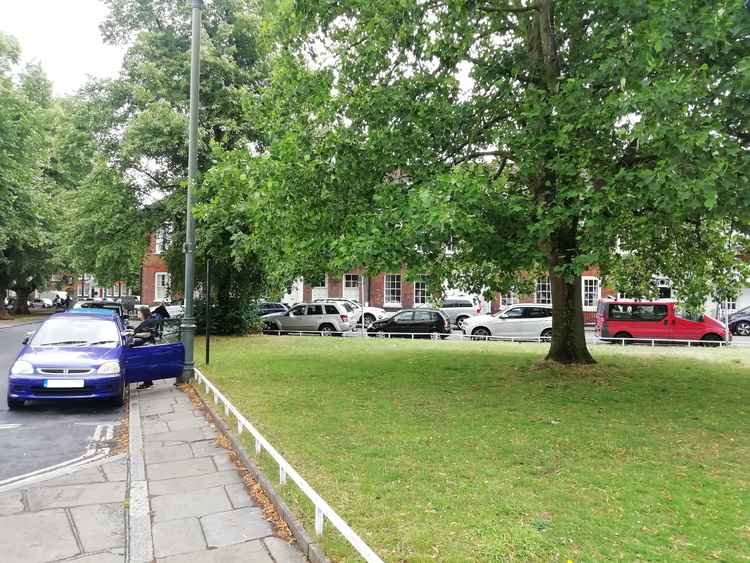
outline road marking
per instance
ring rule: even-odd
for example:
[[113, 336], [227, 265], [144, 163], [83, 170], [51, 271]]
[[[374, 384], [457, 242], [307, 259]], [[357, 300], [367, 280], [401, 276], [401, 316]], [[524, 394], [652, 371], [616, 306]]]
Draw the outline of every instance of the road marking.
[[46, 480], [61, 473], [65, 474], [81, 467], [106, 458], [110, 456], [110, 441], [113, 439], [114, 424], [98, 424], [88, 443], [85, 453], [80, 456], [48, 467], [0, 481], [0, 492], [18, 487], [42, 480]]
[[21, 424], [0, 424], [0, 430], [6, 430], [13, 429], [17, 428], [21, 426]]

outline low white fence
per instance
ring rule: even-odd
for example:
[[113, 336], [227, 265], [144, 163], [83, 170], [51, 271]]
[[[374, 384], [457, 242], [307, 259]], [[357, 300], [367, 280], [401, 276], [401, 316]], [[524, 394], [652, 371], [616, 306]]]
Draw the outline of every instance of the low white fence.
[[[469, 335], [462, 333], [393, 333], [381, 332], [371, 333], [367, 332], [368, 337], [391, 339], [422, 339], [464, 341], [486, 341], [532, 343], [550, 343], [550, 337], [514, 336]], [[649, 345], [653, 348], [657, 345], [686, 345], [690, 347], [750, 347], [750, 341], [700, 340], [648, 338], [617, 338], [613, 337], [598, 337], [594, 343], [608, 343], [624, 345], [629, 344]], [[361, 336], [362, 332], [358, 330], [341, 332], [299, 331], [287, 330], [283, 331], [266, 329], [263, 333], [269, 335], [316, 336], [337, 336], [350, 337]], [[586, 341], [591, 343], [591, 339]]]
[[382, 560], [330, 506], [262, 435], [217, 388], [197, 367], [195, 371], [197, 382], [203, 385], [207, 393], [213, 395], [214, 404], [222, 403], [226, 415], [232, 414], [237, 422], [237, 431], [240, 435], [244, 431], [248, 432], [255, 438], [255, 452], [258, 457], [264, 449], [277, 464], [279, 469], [279, 484], [285, 485], [290, 478], [313, 504], [315, 508], [315, 532], [319, 537], [323, 532], [326, 517], [332, 524], [352, 546], [363, 559], [369, 563], [383, 563]]

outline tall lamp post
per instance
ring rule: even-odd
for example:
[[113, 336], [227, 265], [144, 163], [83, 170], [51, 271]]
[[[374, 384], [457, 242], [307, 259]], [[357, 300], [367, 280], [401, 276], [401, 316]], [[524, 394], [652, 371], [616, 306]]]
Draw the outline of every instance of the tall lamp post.
[[181, 327], [185, 351], [185, 358], [183, 372], [179, 382], [186, 383], [192, 379], [194, 370], [194, 344], [195, 322], [193, 306], [194, 282], [194, 261], [195, 243], [194, 220], [192, 211], [193, 205], [193, 194], [197, 172], [197, 144], [199, 100], [200, 65], [200, 43], [202, 0], [192, 0], [191, 76], [190, 89], [189, 161], [186, 222], [184, 305], [184, 315]]

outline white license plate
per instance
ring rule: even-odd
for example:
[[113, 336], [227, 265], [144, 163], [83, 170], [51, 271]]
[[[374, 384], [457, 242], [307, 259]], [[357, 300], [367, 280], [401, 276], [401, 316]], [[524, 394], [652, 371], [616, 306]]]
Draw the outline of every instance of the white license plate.
[[84, 388], [84, 380], [78, 379], [55, 379], [53, 380], [44, 380], [44, 388]]

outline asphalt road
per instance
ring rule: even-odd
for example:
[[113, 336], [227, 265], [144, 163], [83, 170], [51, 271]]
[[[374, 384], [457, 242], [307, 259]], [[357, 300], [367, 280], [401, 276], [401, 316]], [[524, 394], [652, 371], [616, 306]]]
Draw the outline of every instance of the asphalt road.
[[9, 370], [20, 348], [22, 339], [28, 331], [34, 330], [35, 324], [15, 327], [0, 327], [0, 481], [35, 471], [73, 459], [84, 454], [97, 425], [119, 423], [123, 409], [96, 402], [60, 402], [28, 403], [23, 410], [10, 412], [7, 408], [6, 399]]

